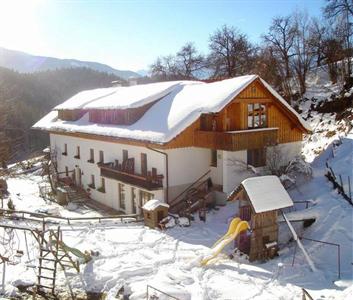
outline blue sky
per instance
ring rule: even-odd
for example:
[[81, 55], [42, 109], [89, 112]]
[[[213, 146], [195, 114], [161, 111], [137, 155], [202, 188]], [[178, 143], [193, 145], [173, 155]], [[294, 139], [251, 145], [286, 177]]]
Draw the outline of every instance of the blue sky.
[[119, 69], [129, 69], [133, 70], [146, 69], [158, 55], [165, 55], [176, 52], [185, 42], [192, 41], [201, 52], [206, 53], [210, 34], [225, 24], [237, 27], [249, 37], [254, 42], [261, 42], [260, 35], [266, 32], [274, 16], [290, 14], [294, 9], [305, 10], [311, 15], [319, 16], [325, 0], [250, 0], [176, 1], [161, 0], [139, 1], [108, 1], [88, 0], [84, 1], [6, 0], [0, 0], [0, 46], [36, 54], [64, 58], [74, 58], [102, 62]]

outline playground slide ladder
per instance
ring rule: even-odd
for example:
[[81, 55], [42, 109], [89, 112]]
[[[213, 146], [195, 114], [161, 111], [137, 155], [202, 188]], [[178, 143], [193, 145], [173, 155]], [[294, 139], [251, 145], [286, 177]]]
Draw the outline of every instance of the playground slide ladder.
[[[79, 273], [79, 264], [73, 261], [73, 260], [67, 251], [62, 245], [64, 245], [60, 237], [60, 228], [59, 226], [56, 233], [54, 230], [45, 231], [43, 225], [43, 230], [40, 235], [40, 252], [38, 270], [38, 279], [37, 288], [41, 291], [45, 290], [50, 290], [53, 295], [55, 292], [55, 287], [57, 271], [58, 263], [65, 273], [65, 268], [73, 268]], [[47, 232], [48, 239], [44, 236]]]

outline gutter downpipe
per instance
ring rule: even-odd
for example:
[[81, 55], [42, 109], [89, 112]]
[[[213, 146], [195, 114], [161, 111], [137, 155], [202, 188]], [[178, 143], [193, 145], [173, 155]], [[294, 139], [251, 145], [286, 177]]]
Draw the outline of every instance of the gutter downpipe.
[[150, 150], [161, 154], [165, 156], [166, 160], [166, 203], [169, 204], [169, 179], [168, 172], [168, 154], [162, 151], [158, 150], [155, 149], [147, 145], [146, 144], [146, 148]]

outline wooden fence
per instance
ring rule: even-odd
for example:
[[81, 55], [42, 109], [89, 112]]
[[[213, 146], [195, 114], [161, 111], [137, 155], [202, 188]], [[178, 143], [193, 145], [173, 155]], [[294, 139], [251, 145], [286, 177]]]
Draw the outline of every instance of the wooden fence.
[[52, 220], [64, 221], [66, 223], [70, 225], [73, 222], [81, 222], [92, 221], [96, 220], [100, 223], [104, 220], [115, 220], [135, 222], [139, 221], [139, 217], [137, 214], [123, 215], [98, 216], [96, 217], [68, 217], [56, 216], [40, 213], [26, 211], [12, 210], [4, 209], [0, 209], [0, 216], [13, 219], [26, 220], [46, 222]]
[[[334, 170], [329, 166], [328, 162], [326, 162], [327, 172], [325, 175], [328, 179], [333, 184], [333, 188], [338, 190], [338, 191], [349, 204], [353, 206], [352, 195], [351, 180], [350, 176], [347, 176], [347, 178], [342, 178], [344, 177], [340, 174], [335, 174]], [[344, 187], [344, 183], [345, 179], [348, 184], [348, 189]]]

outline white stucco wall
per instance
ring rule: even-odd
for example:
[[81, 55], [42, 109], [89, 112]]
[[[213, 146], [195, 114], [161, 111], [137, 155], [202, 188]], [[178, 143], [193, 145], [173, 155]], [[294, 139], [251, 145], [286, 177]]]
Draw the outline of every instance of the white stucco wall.
[[168, 154], [169, 182], [169, 200], [171, 200], [210, 169], [210, 165], [211, 153], [209, 149], [191, 147], [181, 148], [171, 149], [164, 151]]
[[[135, 171], [141, 174], [141, 153], [146, 153], [147, 157], [147, 170], [151, 171], [152, 167], [157, 168], [157, 173], [164, 175], [164, 186], [165, 184], [165, 158], [163, 155], [146, 148], [121, 144], [93, 140], [54, 134], [50, 134], [51, 149], [57, 151], [58, 171], [64, 173], [66, 165], [70, 171], [78, 167], [82, 170], [82, 183], [85, 190], [91, 182], [91, 175], [95, 175], [95, 184], [96, 188], [100, 187], [101, 178], [100, 174], [100, 170], [96, 163], [99, 161], [99, 152], [101, 149], [104, 153], [104, 162], [114, 162], [115, 158], [122, 162], [122, 150], [127, 150], [129, 158], [135, 158]], [[102, 193], [95, 189], [91, 189], [91, 198], [115, 209], [119, 210], [119, 196], [118, 185], [119, 181], [107, 178], [105, 178], [105, 186], [106, 192]], [[125, 183], [126, 205], [125, 213], [131, 213], [132, 209], [131, 196], [131, 186]], [[164, 201], [164, 190], [150, 191], [145, 191], [154, 194], [154, 198]], [[95, 163], [89, 163], [91, 147], [94, 151]], [[76, 146], [80, 146], [80, 159], [75, 159], [76, 151]], [[67, 145], [67, 156], [63, 155], [65, 142]], [[142, 189], [137, 187], [138, 190]]]
[[232, 191], [245, 179], [253, 175], [253, 173], [246, 170], [245, 166], [247, 161], [247, 150], [243, 151], [238, 151], [234, 152], [230, 151], [223, 151], [223, 192], [228, 194]]

